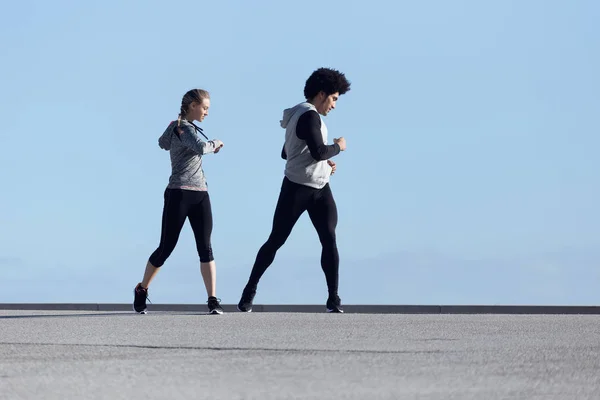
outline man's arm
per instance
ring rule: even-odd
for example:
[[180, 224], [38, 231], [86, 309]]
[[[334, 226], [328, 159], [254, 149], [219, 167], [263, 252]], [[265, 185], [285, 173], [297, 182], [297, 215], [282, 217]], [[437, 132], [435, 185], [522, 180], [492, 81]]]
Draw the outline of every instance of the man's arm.
[[327, 160], [339, 154], [341, 149], [337, 143], [330, 145], [324, 144], [321, 132], [321, 120], [317, 112], [313, 110], [310, 110], [301, 115], [297, 122], [296, 131], [296, 135], [298, 138], [306, 141], [308, 147], [312, 157], [317, 161]]

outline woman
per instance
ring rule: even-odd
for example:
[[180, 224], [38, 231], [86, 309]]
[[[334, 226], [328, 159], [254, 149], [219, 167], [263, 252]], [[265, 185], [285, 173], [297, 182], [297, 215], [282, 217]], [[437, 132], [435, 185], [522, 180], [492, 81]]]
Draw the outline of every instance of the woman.
[[[187, 92], [183, 97], [178, 120], [170, 123], [158, 141], [161, 148], [170, 152], [172, 171], [164, 196], [160, 244], [149, 258], [142, 281], [135, 286], [133, 307], [136, 312], [145, 314], [149, 285], [161, 266], [163, 265], [174, 249], [185, 221], [188, 217], [194, 234], [201, 265], [201, 271], [207, 292], [209, 313], [222, 315], [223, 311], [216, 296], [216, 267], [211, 246], [211, 236], [213, 224], [211, 205], [204, 173], [202, 167], [202, 156], [209, 153], [218, 153], [223, 146], [223, 142], [219, 140], [210, 140], [203, 134], [202, 129], [195, 125], [194, 121], [202, 122], [207, 115], [210, 105], [210, 97], [207, 91], [200, 89], [194, 89]], [[207, 138], [206, 143], [198, 137], [198, 133]]]

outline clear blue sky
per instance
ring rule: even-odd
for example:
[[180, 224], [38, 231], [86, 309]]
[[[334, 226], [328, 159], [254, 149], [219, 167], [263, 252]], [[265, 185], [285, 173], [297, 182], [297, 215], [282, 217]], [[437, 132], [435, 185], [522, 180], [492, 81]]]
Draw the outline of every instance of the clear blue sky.
[[[600, 77], [600, 4], [595, 1], [330, 1], [285, 2], [281, 1], [111, 1], [101, 2], [24, 0], [4, 3], [0, 15], [0, 147], [0, 302], [132, 302], [132, 288], [141, 278], [146, 260], [159, 242], [162, 195], [170, 173], [169, 154], [158, 147], [157, 138], [177, 115], [182, 95], [192, 87], [210, 90], [213, 104], [203, 126], [206, 134], [225, 141], [223, 152], [204, 158], [215, 219], [213, 242], [218, 268], [218, 294], [224, 303], [237, 303], [258, 249], [268, 235], [284, 167], [280, 154], [284, 133], [279, 124], [283, 109], [302, 101], [303, 82], [313, 70], [324, 65], [344, 71], [353, 85], [326, 120], [331, 137], [346, 136], [349, 150], [337, 157], [338, 172], [331, 181], [339, 210], [338, 238], [341, 255], [340, 295], [344, 303], [442, 304], [600, 304]], [[256, 303], [325, 303], [325, 280], [319, 264], [320, 245], [307, 215], [299, 223], [260, 284]], [[178, 246], [150, 288], [153, 303], [202, 303], [206, 301], [191, 229], [186, 224]]]

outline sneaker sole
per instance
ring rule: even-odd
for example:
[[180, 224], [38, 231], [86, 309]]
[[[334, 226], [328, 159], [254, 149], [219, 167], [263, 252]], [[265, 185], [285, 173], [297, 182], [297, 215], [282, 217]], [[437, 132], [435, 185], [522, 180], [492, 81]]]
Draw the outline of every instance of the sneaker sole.
[[132, 307], [133, 311], [139, 314], [147, 314], [147, 309], [145, 309], [142, 311], [137, 311], [133, 305]]
[[239, 304], [237, 307], [238, 311], [243, 312], [249, 313], [252, 312], [252, 308], [248, 309], [250, 310], [245, 311], [240, 309]]
[[344, 311], [343, 310], [339, 310], [327, 309], [327, 312], [330, 313], [344, 313]]
[[219, 310], [213, 310], [208, 312], [210, 313], [208, 314], [213, 315], [222, 315], [223, 313], [223, 311]]

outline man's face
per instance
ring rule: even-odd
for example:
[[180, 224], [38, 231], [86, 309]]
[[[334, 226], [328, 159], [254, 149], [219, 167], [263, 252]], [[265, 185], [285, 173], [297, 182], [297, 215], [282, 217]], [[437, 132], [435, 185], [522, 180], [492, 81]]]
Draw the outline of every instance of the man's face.
[[321, 115], [326, 116], [331, 110], [335, 109], [336, 103], [339, 98], [339, 93], [337, 92], [327, 96], [324, 92], [320, 92], [317, 96], [317, 101], [315, 105], [317, 110]]

